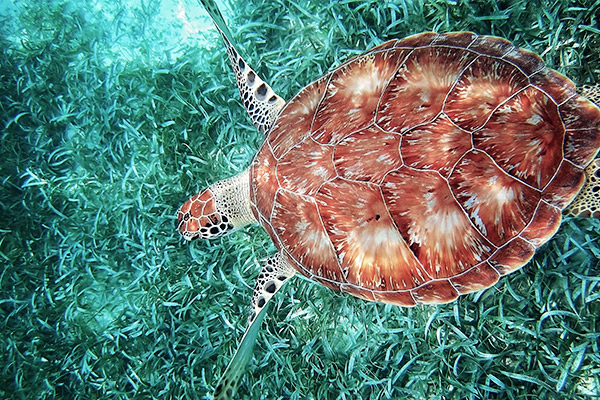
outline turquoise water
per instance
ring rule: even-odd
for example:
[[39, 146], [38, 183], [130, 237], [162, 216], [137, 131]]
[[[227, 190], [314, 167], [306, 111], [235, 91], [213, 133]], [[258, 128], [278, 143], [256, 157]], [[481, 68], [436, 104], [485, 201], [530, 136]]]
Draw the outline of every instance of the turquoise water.
[[[274, 250], [266, 234], [256, 226], [210, 243], [184, 243], [175, 231], [175, 211], [186, 198], [211, 182], [244, 170], [261, 142], [240, 105], [221, 41], [199, 3], [192, 1], [0, 1], [0, 124], [1, 232], [0, 241], [0, 397], [10, 399], [95, 399], [208, 398], [245, 328], [247, 306], [260, 260]], [[250, 398], [339, 399], [594, 398], [600, 396], [598, 238], [599, 222], [570, 218], [524, 269], [502, 279], [495, 287], [447, 305], [405, 309], [360, 301], [297, 278], [274, 299], [240, 396]], [[555, 3], [509, 2], [336, 2], [242, 1], [224, 5], [224, 14], [245, 57], [286, 100], [307, 83], [344, 60], [388, 39], [424, 31], [468, 30], [501, 36], [542, 55], [547, 63], [580, 84], [600, 81], [600, 5], [591, 1]]]

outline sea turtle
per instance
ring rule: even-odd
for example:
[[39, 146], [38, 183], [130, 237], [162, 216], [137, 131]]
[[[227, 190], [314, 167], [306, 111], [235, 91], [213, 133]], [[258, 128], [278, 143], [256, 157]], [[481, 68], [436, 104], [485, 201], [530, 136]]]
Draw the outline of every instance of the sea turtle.
[[266, 84], [236, 51], [222, 16], [212, 1], [202, 0], [225, 42], [243, 103], [255, 127], [267, 137], [248, 169], [237, 176], [214, 184], [189, 199], [177, 212], [178, 230], [186, 240], [214, 238], [251, 223], [259, 223], [267, 231], [279, 251], [265, 262], [258, 276], [251, 303], [248, 327], [237, 351], [215, 391], [215, 398], [231, 398], [251, 353], [269, 299], [297, 272], [323, 285], [368, 300], [408, 306], [425, 303], [444, 303], [456, 300], [459, 295], [488, 288], [502, 276], [521, 268], [559, 228], [563, 211], [573, 215], [598, 217], [600, 213], [599, 182], [600, 161], [594, 159], [600, 147], [599, 86], [589, 86], [579, 93], [569, 79], [545, 66], [540, 57], [503, 39], [469, 32], [423, 33], [382, 44], [346, 62], [309, 84], [287, 103]]

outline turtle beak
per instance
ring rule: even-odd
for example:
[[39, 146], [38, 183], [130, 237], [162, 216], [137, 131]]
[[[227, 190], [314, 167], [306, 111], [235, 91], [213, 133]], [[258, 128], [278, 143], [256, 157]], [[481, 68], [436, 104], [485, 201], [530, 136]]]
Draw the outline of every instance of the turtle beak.
[[197, 218], [194, 218], [190, 211], [194, 203], [193, 203], [192, 199], [189, 199], [181, 206], [177, 212], [178, 227], [177, 228], [179, 232], [183, 237], [185, 239], [189, 241], [199, 238], [199, 232], [200, 226]]

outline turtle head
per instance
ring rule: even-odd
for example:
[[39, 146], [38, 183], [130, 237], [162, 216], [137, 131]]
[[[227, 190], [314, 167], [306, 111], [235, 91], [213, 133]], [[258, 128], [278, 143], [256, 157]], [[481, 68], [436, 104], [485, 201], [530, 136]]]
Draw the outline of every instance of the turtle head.
[[186, 240], [216, 238], [234, 230], [256, 221], [250, 209], [249, 180], [249, 175], [247, 170], [237, 176], [215, 183], [187, 200], [177, 211], [178, 231]]
[[220, 236], [233, 229], [228, 216], [218, 211], [215, 202], [215, 198], [213, 192], [208, 188], [188, 199], [180, 208], [177, 213], [178, 225], [178, 231], [185, 239], [190, 240], [199, 238], [206, 239], [215, 238]]

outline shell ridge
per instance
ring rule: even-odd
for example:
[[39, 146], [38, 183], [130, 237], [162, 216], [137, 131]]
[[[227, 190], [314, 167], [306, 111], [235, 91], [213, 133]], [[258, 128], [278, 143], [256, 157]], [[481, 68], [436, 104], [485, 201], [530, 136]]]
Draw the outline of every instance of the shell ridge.
[[280, 158], [276, 159], [278, 163], [282, 159], [287, 155], [294, 150], [295, 150], [303, 143], [309, 140], [311, 140], [315, 143], [322, 146], [328, 146], [328, 144], [325, 144], [317, 142], [312, 136], [313, 135], [308, 135], [303, 138], [288, 149], [282, 153]]
[[[519, 94], [528, 88], [531, 84], [528, 84], [518, 89], [502, 101], [497, 104], [488, 114], [486, 118], [483, 123], [470, 130], [466, 128], [460, 126], [458, 122], [454, 121], [450, 115], [446, 114], [451, 121], [461, 128], [471, 132], [472, 134], [481, 130], [486, 126], [492, 117], [498, 110], [502, 106], [514, 98]], [[446, 102], [448, 97], [453, 91], [456, 87], [458, 83], [465, 74], [466, 70], [470, 68], [475, 62], [485, 57], [499, 59], [499, 58], [480, 53], [461, 73], [451, 91], [449, 91], [442, 108], [442, 110], [446, 112]], [[522, 75], [525, 77], [527, 75]]]
[[529, 228], [534, 221], [535, 217], [542, 206], [542, 204], [546, 204], [548, 206], [557, 210], [559, 214], [559, 218], [562, 219], [562, 210], [558, 207], [550, 203], [543, 198], [541, 198], [531, 219], [521, 231], [515, 238], [516, 239], [517, 237], [525, 241], [531, 245], [536, 249], [538, 248], [549, 239], [545, 240], [541, 243], [537, 243], [527, 238], [522, 236], [525, 231]]
[[[321, 226], [326, 233], [327, 233], [320, 210], [319, 205], [315, 198], [316, 194], [315, 195], [311, 195], [300, 193], [295, 192], [291, 190], [284, 188], [280, 188], [281, 192], [286, 192], [304, 198], [315, 206]], [[329, 234], [327, 234], [328, 243], [335, 253], [335, 247], [333, 243]], [[344, 279], [346, 278], [343, 273], [343, 270], [339, 262], [336, 257], [336, 262], [341, 272]]]
[[562, 210], [554, 205], [554, 204], [549, 203], [543, 198], [541, 198], [531, 218], [519, 233], [519, 234], [514, 236], [513, 240], [517, 238], [520, 238], [524, 240], [528, 243], [529, 243], [537, 249], [537, 248], [541, 246], [542, 245], [536, 245], [535, 243], [528, 239], [522, 236], [524, 232], [528, 229], [533, 222], [539, 210], [543, 203], [557, 210], [562, 214]]
[[[292, 261], [298, 271], [307, 278], [316, 282], [319, 282], [319, 280], [328, 280], [328, 279], [317, 275], [313, 273], [308, 269], [302, 265], [299, 261], [295, 259], [288, 249], [280, 242], [281, 247], [277, 247], [285, 254], [287, 259]], [[335, 281], [330, 281], [333, 282]]]
[[[452, 279], [463, 276], [469, 273], [469, 272], [482, 266], [482, 265], [489, 264], [489, 259], [504, 247], [506, 244], [502, 246], [500, 246], [494, 250], [487, 259], [483, 260], [480, 262], [451, 277], [452, 278], [445, 278], [451, 280], [452, 282]], [[495, 269], [490, 263], [491, 267]], [[510, 240], [514, 240], [514, 238]], [[507, 242], [508, 243], [511, 241]]]
[[329, 72], [329, 73], [324, 75], [323, 77], [327, 76], [326, 82], [324, 85], [324, 89], [320, 99], [317, 105], [313, 114], [309, 130], [309, 132], [308, 136], [312, 138], [314, 135], [314, 129], [313, 129], [316, 117], [319, 113], [321, 111], [321, 107], [328, 92], [328, 89], [331, 84], [331, 82], [333, 75], [333, 71]]
[[[469, 153], [480, 152], [484, 154], [488, 157], [488, 161], [491, 161], [496, 168], [502, 173], [511, 178], [515, 180], [529, 188], [534, 190], [540, 194], [540, 202], [542, 199], [542, 190], [538, 189], [519, 178], [512, 175], [505, 170], [496, 162], [495, 158], [490, 155], [485, 151], [480, 149], [475, 148], [465, 153], [465, 154], [461, 160]], [[509, 240], [505, 243], [500, 246], [496, 246], [490, 242], [491, 245], [497, 250], [503, 247], [509, 242], [513, 240], [521, 234], [531, 222], [535, 216], [539, 205], [539, 203], [534, 212], [533, 212], [531, 217], [522, 229], [515, 233], [514, 237]], [[467, 216], [471, 222], [471, 223], [487, 240], [487, 235], [480, 231], [478, 227], [474, 224], [469, 215], [468, 211], [464, 210], [467, 214]], [[464, 209], [461, 203], [459, 202], [460, 207]], [[453, 195], [456, 198], [454, 191], [452, 191]]]
[[[572, 95], [568, 97], [565, 101], [559, 104], [556, 101], [551, 94], [550, 94], [542, 87], [533, 83], [528, 84], [528, 88], [531, 88], [536, 90], [542, 93], [553, 103], [554, 103], [559, 109], [562, 104], [564, 104], [569, 100], [578, 95], [576, 94]], [[561, 115], [561, 120], [564, 126], [564, 120], [563, 122], [562, 117]], [[565, 129], [566, 131], [566, 126]]]
[[[457, 246], [464, 246], [465, 249], [474, 246], [482, 252], [474, 257], [474, 261], [480, 262], [482, 257], [486, 258], [491, 249], [496, 247], [483, 235], [477, 229], [473, 229], [473, 224], [465, 210], [460, 205], [447, 180], [437, 171], [429, 169], [429, 175], [437, 188], [434, 193], [429, 189], [425, 191], [422, 200], [429, 202], [427, 198], [435, 193], [437, 199], [444, 199], [441, 204], [444, 210], [449, 210], [438, 215], [437, 200], [435, 209], [430, 205], [424, 205], [417, 215], [407, 207], [398, 205], [398, 192], [394, 188], [394, 180], [388, 180], [387, 194], [383, 194], [386, 206], [389, 210], [394, 212], [394, 219], [399, 219], [402, 229], [396, 224], [405, 241], [427, 277], [423, 283], [431, 282], [437, 279], [445, 279], [449, 277], [440, 278], [446, 273], [440, 273], [441, 269], [448, 272], [457, 269], [463, 269], [465, 264], [459, 260], [446, 257], [446, 251], [451, 248], [456, 250]], [[417, 231], [411, 232], [411, 226], [421, 218], [425, 218], [425, 221], [435, 219], [436, 223], [445, 225], [447, 221], [458, 221], [468, 238], [464, 240], [460, 239], [457, 243], [454, 237], [439, 249], [437, 242], [432, 242], [435, 237], [434, 232], [426, 233]], [[409, 167], [404, 165], [403, 170], [417, 172], [416, 176], [411, 173], [412, 179], [417, 179], [426, 171], [420, 168]], [[389, 204], [391, 200], [397, 204]], [[443, 197], [437, 197], [439, 192]], [[425, 257], [421, 263], [420, 257]], [[466, 265], [470, 267], [470, 260]], [[446, 219], [449, 214], [451, 219]]]
[[446, 36], [443, 34], [441, 34], [437, 32], [433, 32], [435, 33], [435, 35], [427, 46], [420, 46], [423, 47], [431, 47], [436, 46], [436, 43], [443, 39]]
[[[565, 130], [565, 133], [570, 132], [583, 132], [588, 131], [591, 129], [588, 127], [582, 127], [580, 128], [569, 128]], [[585, 168], [585, 165], [584, 166]]]
[[[343, 178], [340, 175], [336, 175], [336, 176], [324, 181], [319, 187], [316, 191], [314, 196], [316, 197], [321, 191], [325, 185], [330, 183], [339, 178]], [[337, 170], [336, 173], [337, 174]]]
[[[339, 177], [341, 178], [340, 172], [338, 170], [338, 166], [336, 166], [336, 161], [335, 163], [336, 158], [335, 156], [337, 148], [338, 143], [337, 143], [333, 145], [333, 149], [331, 153], [331, 162], [333, 163], [333, 167], [336, 174], [336, 178], [332, 178], [335, 179]], [[319, 187], [317, 194], [318, 193], [319, 193], [322, 188], [324, 183]], [[340, 140], [340, 142], [346, 139], [349, 135], [346, 136]]]
[[403, 132], [396, 132], [388, 130], [387, 130], [383, 127], [376, 121], [374, 123], [377, 127], [386, 133], [399, 135], [403, 136], [408, 133], [414, 130], [430, 124], [434, 121], [441, 116], [446, 114], [442, 110], [440, 113], [436, 114], [436, 115], [431, 121], [427, 121], [415, 124], [415, 125], [410, 127], [410, 128]]
[[[570, 163], [574, 166], [576, 165], [566, 158], [565, 152], [566, 140], [566, 133], [567, 131], [565, 122], [560, 112], [560, 109], [557, 105], [557, 110], [563, 129], [561, 146], [560, 149], [562, 161], [561, 162], [556, 169], [554, 173], [542, 190], [542, 192], [552, 183], [558, 174], [562, 166], [566, 162]], [[575, 166], [578, 168], [580, 167]]]
[[454, 172], [454, 171], [459, 164], [464, 158], [467, 154], [475, 149], [473, 138], [473, 134], [470, 132], [465, 130], [453, 122], [450, 117], [449, 117], [444, 113], [449, 121], [458, 128], [463, 130], [470, 135], [471, 148], [468, 150], [460, 157], [458, 159], [452, 166], [449, 170], [447, 174], [449, 178]]
[[[459, 126], [446, 114], [445, 110], [448, 98], [453, 91], [455, 90], [459, 83], [461, 79], [465, 74], [465, 73], [471, 66], [474, 62], [475, 63], [482, 55], [476, 52], [472, 52], [477, 54], [471, 61], [467, 63], [464, 67], [459, 73], [456, 79], [447, 92], [444, 98], [440, 112], [431, 122], [435, 121], [438, 118], [443, 114], [454, 124], [459, 128], [469, 132], [471, 132]], [[461, 47], [457, 49], [462, 49]]]
[[[497, 58], [500, 60], [515, 67], [517, 69], [527, 78], [530, 84], [531, 84], [531, 77], [539, 73], [547, 68], [543, 62], [542, 66], [530, 73], [525, 72], [525, 70], [519, 65], [512, 61], [507, 59], [503, 57], [502, 57]], [[491, 56], [489, 57], [496, 58], [492, 56]]]
[[[398, 146], [395, 150], [400, 158], [401, 166], [403, 163], [402, 156], [400, 151], [402, 140], [402, 135], [396, 132], [387, 131], [383, 129], [375, 122], [371, 122], [370, 124], [363, 128], [351, 132], [346, 135], [338, 142], [333, 144], [332, 159], [337, 177], [343, 178], [349, 181], [362, 182], [369, 182], [379, 184], [383, 181], [383, 177], [377, 182], [376, 180], [351, 178], [347, 176], [339, 170], [341, 162], [347, 160], [342, 156], [338, 156], [339, 147], [341, 144], [352, 136], [366, 132], [373, 128], [378, 129], [383, 133], [397, 137], [399, 142]], [[368, 154], [363, 154], [364, 157], [368, 157]], [[369, 175], [366, 171], [364, 175]], [[370, 177], [374, 179], [374, 176]]]
[[480, 37], [481, 36], [473, 32], [470, 32], [473, 34], [473, 38], [470, 43], [466, 46], [465, 45], [465, 49], [470, 50], [471, 47]]
[[[279, 159], [281, 159], [286, 152], [287, 154], [287, 151], [279, 157], [277, 157], [275, 150], [269, 140], [265, 140], [265, 142], [273, 156], [273, 157], [276, 161], [278, 164]], [[274, 126], [275, 128], [276, 124], [274, 124]], [[258, 155], [260, 153], [260, 149], [259, 151]]]
[[309, 130], [308, 137], [314, 137], [315, 132], [314, 131], [314, 126], [315, 120], [318, 114], [323, 110], [322, 106], [329, 90], [333, 76], [335, 71], [337, 71], [339, 67], [329, 72], [323, 77], [327, 76], [327, 80], [324, 86], [323, 94], [322, 94], [313, 114]]
[[543, 190], [532, 185], [528, 183], [521, 178], [512, 174], [500, 165], [498, 163], [495, 158], [491, 156], [488, 152], [482, 149], [478, 148], [475, 148], [471, 150], [474, 151], [478, 151], [483, 153], [487, 156], [496, 167], [506, 175], [516, 180], [522, 184], [536, 191], [541, 193]]
[[[528, 85], [518, 90], [507, 98], [501, 102], [497, 104], [487, 117], [485, 121], [482, 125], [477, 127], [470, 131], [472, 135], [484, 129], [494, 114], [504, 105], [515, 98], [517, 96], [531, 86]], [[449, 118], [452, 122], [456, 124], [456, 123], [449, 115]], [[474, 145], [475, 149], [477, 147]]]
[[[541, 184], [542, 180], [542, 167], [539, 166], [536, 174], [528, 175], [526, 171], [519, 171], [517, 168], [519, 164], [512, 165], [515, 169], [514, 173], [509, 171], [498, 163], [497, 157], [494, 157], [483, 148], [476, 145], [477, 150], [485, 151], [488, 156], [493, 159], [494, 163], [498, 165], [500, 169], [507, 173], [511, 176], [525, 184], [539, 191], [541, 191], [551, 183], [559, 169], [561, 164], [559, 162], [548, 181], [539, 188], [537, 188], [526, 181], [528, 176], [533, 177]], [[484, 130], [493, 116], [497, 113], [499, 109], [508, 103], [516, 99], [528, 91], [537, 91], [536, 87], [530, 84], [518, 91], [497, 106], [494, 110], [488, 117], [485, 124], [476, 130], [474, 130], [474, 134]], [[560, 112], [560, 110], [554, 101], [550, 101], [552, 105], [556, 106], [556, 112], [562, 128], [560, 148], [560, 155], [561, 159], [565, 159], [565, 149], [564, 151], [566, 136], [566, 125]], [[547, 95], [544, 91], [538, 91], [547, 99], [552, 99], [552, 97]], [[521, 161], [525, 164], [528, 160]], [[547, 105], [545, 109], [549, 108]]]
[[[370, 128], [374, 126], [381, 128], [377, 125], [376, 121], [372, 121], [367, 125], [363, 127], [359, 128], [348, 133], [342, 137], [335, 143], [325, 144], [326, 145], [334, 146], [334, 151], [338, 144], [339, 144], [343, 141], [349, 137], [353, 135], [361, 132]], [[389, 133], [395, 133], [393, 132], [388, 132], [382, 129], [384, 132]]]
[[[546, 69], [547, 68], [545, 64], [541, 58], [535, 53], [525, 49], [513, 45], [513, 47], [511, 50], [500, 57], [501, 60], [510, 64], [517, 68], [529, 79], [534, 75]], [[532, 57], [537, 61], [537, 68], [528, 73], [524, 69], [524, 65], [520, 65], [508, 58], [509, 55], [513, 54], [514, 53], [522, 57], [516, 57], [519, 61], [523, 60], [525, 56]]]
[[406, 165], [406, 164], [404, 160], [404, 156], [402, 150], [405, 139], [404, 134], [400, 134], [400, 140], [398, 145], [398, 149], [397, 149], [400, 156], [400, 160], [401, 162], [400, 166], [389, 171], [383, 176], [380, 185], [382, 184], [388, 174], [394, 170], [396, 170]]
[[394, 50], [398, 49], [402, 51], [404, 50], [408, 50], [402, 61], [397, 64], [395, 71], [390, 77], [387, 82], [383, 87], [379, 96], [375, 110], [374, 117], [374, 124], [384, 131], [389, 132], [377, 123], [379, 119], [379, 113], [381, 106], [382, 99], [388, 88], [390, 84], [394, 79], [397, 75], [400, 69], [404, 66], [406, 61], [414, 52], [415, 48], [393, 47]]
[[[481, 228], [474, 220], [475, 217], [479, 218], [478, 211], [482, 204], [472, 209], [477, 212], [473, 214], [463, 202], [457, 197], [460, 192], [460, 184], [450, 184], [450, 179], [454, 180], [462, 176], [461, 171], [456, 169], [449, 175], [448, 182], [452, 194], [455, 200], [466, 215], [473, 228], [483, 236], [491, 247], [495, 251], [502, 247], [508, 242], [510, 242], [514, 237], [518, 237], [535, 216], [537, 208], [532, 211], [528, 219], [521, 219], [524, 223], [523, 227], [513, 232], [511, 237], [507, 238], [503, 235], [495, 240], [506, 241], [497, 245], [490, 238], [490, 232], [487, 231], [488, 225], [480, 219], [478, 221], [482, 224]], [[542, 191], [529, 185], [508, 173], [497, 164], [494, 158], [490, 156], [487, 152], [477, 149], [473, 149], [466, 152], [459, 162], [462, 163], [464, 159], [469, 155], [475, 155], [479, 153], [483, 154], [488, 162], [502, 175], [508, 177], [509, 182], [516, 182], [524, 186], [529, 190], [533, 190], [539, 197], [538, 204], [542, 197]], [[505, 223], [501, 223], [502, 235], [509, 233], [505, 231]], [[495, 224], [491, 224], [490, 228], [494, 229]], [[478, 197], [477, 193], [472, 193], [473, 196]], [[512, 219], [517, 223], [520, 219]], [[501, 212], [501, 209], [496, 212]], [[522, 211], [525, 209], [519, 209]]]
[[[494, 57], [497, 58], [502, 58], [506, 57], [506, 56], [517, 48], [513, 43], [508, 41], [505, 39], [499, 37], [491, 36], [479, 36], [480, 41], [490, 40], [495, 42], [498, 43], [502, 42], [502, 44], [508, 44], [510, 45], [506, 47], [506, 50], [502, 55]], [[486, 55], [493, 56], [492, 54], [486, 53], [480, 53]]]
[[[445, 278], [446, 280], [450, 285], [456, 292], [459, 295], [456, 297], [460, 296], [461, 292], [461, 291], [454, 282], [453, 279], [457, 277], [456, 276], [452, 276], [452, 277]], [[469, 268], [465, 271], [469, 271], [473, 269], [473, 267]], [[478, 265], [479, 265], [483, 263], [479, 263]], [[464, 271], [463, 272], [464, 274]]]
[[[414, 49], [410, 50], [412, 51], [407, 52], [404, 56], [403, 60], [397, 60], [397, 64], [394, 73], [390, 75], [390, 76], [385, 84], [382, 88], [377, 103], [374, 114], [373, 124], [377, 125], [381, 129], [387, 132], [387, 131], [377, 124], [379, 111], [381, 106], [381, 102], [383, 97], [387, 90], [390, 84], [394, 79], [406, 61], [414, 51]], [[387, 49], [390, 51], [397, 51], [402, 55], [402, 49], [398, 50], [398, 48]]]
[[321, 208], [320, 208], [318, 203], [315, 197], [314, 201], [317, 209], [317, 212], [321, 226], [326, 233], [327, 233], [327, 237], [329, 246], [333, 249], [334, 254], [336, 255], [335, 260], [337, 266], [340, 271], [341, 275], [345, 282], [348, 282], [348, 270], [343, 268], [342, 264], [340, 262], [339, 257], [332, 239], [329, 233], [326, 228], [323, 220]]
[[[376, 185], [378, 186], [380, 195], [388, 215], [393, 226], [399, 234], [406, 245], [414, 256], [415, 260], [417, 264], [421, 269], [421, 271], [428, 280], [432, 280], [433, 278], [429, 273], [421, 261], [410, 247], [409, 243], [407, 243], [402, 234], [402, 232], [398, 226], [392, 214], [388, 203], [384, 194], [381, 186], [385, 179], [383, 179], [380, 184]], [[399, 170], [402, 167], [398, 167], [393, 170]], [[385, 174], [387, 176], [392, 170]]]
[[273, 220], [275, 211], [275, 206], [277, 203], [277, 198], [279, 195], [279, 193], [284, 189], [280, 186], [279, 186], [274, 195], [273, 204], [272, 204], [268, 219], [269, 223], [273, 229], [273, 226], [271, 222]]
[[[399, 40], [397, 39], [392, 39], [374, 47], [374, 48], [365, 51], [349, 58], [345, 61], [340, 64], [338, 64], [332, 69], [327, 73], [331, 74], [341, 68], [346, 66], [351, 63], [364, 56], [381, 53], [396, 48], [395, 45]], [[385, 46], [393, 42], [395, 44], [390, 47], [384, 47]], [[383, 46], [384, 48], [378, 48]]]
[[[328, 268], [322, 264], [317, 268], [316, 273], [304, 266], [292, 253], [283, 241], [281, 237], [286, 232], [280, 232], [281, 229], [286, 230], [287, 226], [277, 225], [278, 229], [276, 229], [274, 224], [271, 222], [276, 215], [272, 215], [269, 221], [266, 221], [271, 229], [277, 241], [276, 246], [285, 251], [289, 259], [293, 261], [298, 267], [298, 270], [305, 276], [318, 282], [322, 279], [327, 279], [321, 268]], [[277, 191], [277, 195], [274, 202], [273, 213], [275, 213], [275, 206], [278, 202], [278, 197], [283, 193], [288, 193], [294, 196], [304, 198], [315, 207], [316, 212], [327, 238], [327, 245], [334, 255], [336, 254], [334, 246], [330, 236], [324, 226], [320, 210], [315, 198], [312, 196], [295, 192], [285, 188], [281, 188]], [[340, 264], [336, 256], [336, 264], [340, 272], [340, 276], [345, 280], [346, 278], [344, 275]], [[335, 282], [339, 285], [340, 281], [332, 280], [329, 282]]]
[[[556, 103], [559, 108], [574, 98], [581, 95], [577, 94], [579, 93], [574, 93], [566, 98], [563, 102], [559, 103]], [[554, 101], [554, 97], [549, 94], [542, 89], [541, 88], [537, 88], [541, 91], [545, 93], [548, 97]], [[586, 128], [577, 128], [575, 129], [569, 129], [569, 130], [588, 129]]]
[[561, 161], [556, 170], [545, 186], [541, 188], [540, 189], [539, 191], [543, 193], [554, 181], [562, 167], [564, 163], [568, 163], [572, 165], [574, 167], [582, 171], [585, 169], [578, 165], [577, 165], [573, 162], [564, 156], [564, 145], [563, 147], [563, 156]]
[[[357, 285], [352, 283], [346, 283], [343, 285], [354, 287], [363, 290], [368, 290], [376, 294], [381, 294], [402, 293], [409, 292], [412, 294], [413, 291], [420, 289], [434, 282], [446, 282], [451, 283], [455, 290], [459, 293], [461, 292], [455, 287], [456, 286], [452, 283], [451, 279], [464, 274], [486, 263], [487, 259], [483, 261], [450, 278], [432, 278], [429, 280], [412, 288], [404, 289], [383, 290], [369, 289]], [[417, 304], [422, 304], [423, 302], [419, 301], [415, 299]], [[503, 274], [498, 274], [501, 276]]]
[[[447, 186], [449, 191], [452, 195], [454, 201], [469, 222], [471, 226], [475, 231], [479, 233], [485, 241], [485, 245], [494, 249], [499, 248], [489, 240], [486, 232], [482, 232], [480, 228], [474, 223], [468, 211], [463, 207], [462, 203], [458, 200], [450, 182], [449, 179], [440, 174], [439, 171], [436, 171], [438, 174], [444, 181]], [[475, 150], [471, 149], [464, 154], [459, 160], [463, 160], [466, 155], [474, 151]], [[454, 164], [456, 166], [460, 161]], [[452, 176], [452, 173], [447, 176]]]

